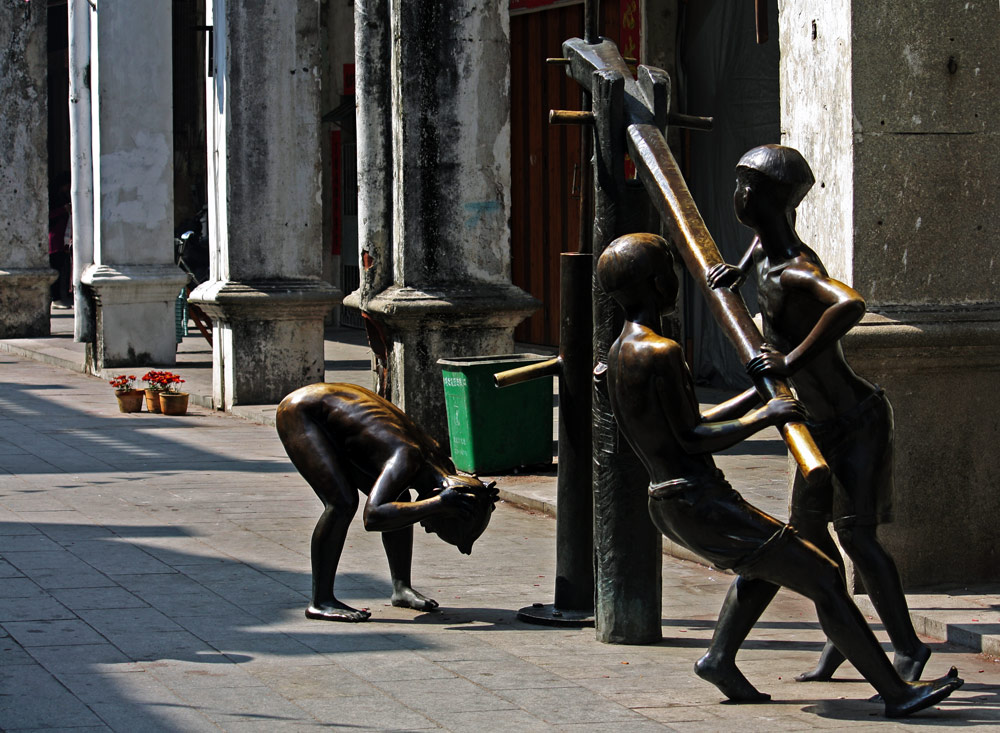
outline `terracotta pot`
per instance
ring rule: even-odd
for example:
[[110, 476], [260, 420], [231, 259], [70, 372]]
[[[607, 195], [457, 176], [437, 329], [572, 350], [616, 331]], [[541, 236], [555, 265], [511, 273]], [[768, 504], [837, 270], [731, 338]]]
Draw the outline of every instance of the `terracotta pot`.
[[142, 407], [144, 392], [141, 390], [133, 390], [129, 391], [122, 391], [114, 392], [121, 412], [126, 413], [140, 412]]
[[159, 395], [160, 407], [163, 414], [168, 415], [185, 415], [187, 410], [189, 399], [189, 393], [183, 393], [161, 392]]
[[146, 389], [145, 392], [145, 398], [147, 410], [152, 413], [160, 413], [161, 411], [159, 397], [160, 393], [158, 390]]

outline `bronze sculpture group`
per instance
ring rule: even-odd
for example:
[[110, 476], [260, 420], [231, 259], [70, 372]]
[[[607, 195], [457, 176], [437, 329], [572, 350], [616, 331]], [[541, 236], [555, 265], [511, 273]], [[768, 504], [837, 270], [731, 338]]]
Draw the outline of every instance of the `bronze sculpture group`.
[[[597, 282], [625, 312], [624, 328], [595, 372], [607, 390], [618, 425], [649, 474], [649, 514], [660, 532], [717, 566], [737, 574], [722, 607], [709, 650], [696, 664], [694, 671], [736, 702], [768, 701], [736, 667], [735, 654], [781, 585], [811, 599], [828, 640], [817, 668], [797, 679], [826, 680], [846, 657], [877, 690], [889, 717], [905, 716], [941, 701], [963, 684], [955, 669], [930, 682], [917, 681], [931, 652], [914, 633], [895, 564], [877, 540], [876, 526], [890, 518], [892, 483], [892, 410], [882, 391], [852, 371], [839, 341], [861, 318], [866, 304], [856, 291], [829, 276], [816, 254], [800, 241], [794, 229], [794, 211], [815, 180], [799, 152], [782, 146], [761, 146], [744, 155], [738, 164], [735, 203], [738, 219], [755, 231], [754, 242], [738, 266], [720, 264], [707, 272], [709, 287], [737, 289], [752, 270], [756, 275], [767, 345], [747, 365], [749, 375], [788, 378], [796, 395], [762, 401], [754, 388], [701, 415], [681, 346], [661, 334], [660, 315], [674, 306], [678, 285], [668, 244], [659, 236], [638, 233], [619, 237], [599, 256]], [[392, 604], [428, 612], [438, 606], [410, 585], [412, 524], [420, 523], [467, 553], [488, 522], [498, 491], [474, 477], [458, 475], [446, 451], [394, 405], [365, 389], [347, 384], [315, 384], [293, 392], [279, 406], [276, 426], [289, 457], [325, 505], [312, 537], [313, 597], [305, 615], [322, 620], [365, 621], [370, 614], [337, 601], [332, 589], [348, 526], [358, 507], [358, 491], [368, 494], [363, 516], [366, 529], [381, 531], [393, 583]], [[784, 523], [750, 505], [727, 482], [711, 456], [764, 428], [805, 421], [830, 467], [830, 479], [813, 486], [798, 472], [793, 479], [790, 522]], [[843, 561], [826, 526], [832, 521], [841, 544], [854, 563], [892, 640], [896, 659], [891, 664], [846, 589]]]

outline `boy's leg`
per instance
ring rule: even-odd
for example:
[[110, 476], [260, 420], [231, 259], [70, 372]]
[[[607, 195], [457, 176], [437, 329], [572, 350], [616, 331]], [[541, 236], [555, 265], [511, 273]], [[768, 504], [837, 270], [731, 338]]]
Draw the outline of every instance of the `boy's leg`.
[[312, 601], [306, 612], [307, 618], [354, 622], [368, 620], [370, 612], [353, 608], [337, 600], [334, 594], [334, 581], [350, 523], [359, 506], [358, 489], [350, 484], [337, 464], [335, 448], [324, 433], [300, 408], [279, 410], [277, 422], [278, 433], [290, 459], [324, 504], [324, 510], [313, 531], [311, 542], [312, 586]]
[[695, 665], [695, 672], [702, 678], [712, 683], [731, 700], [738, 702], [761, 702], [770, 700], [771, 696], [756, 689], [739, 670], [735, 662], [736, 655], [747, 636], [777, 592], [778, 586], [767, 581], [738, 576], [731, 585], [724, 601], [708, 651]]
[[903, 681], [889, 662], [860, 612], [849, 597], [837, 566], [809, 544], [794, 537], [785, 545], [777, 549], [755, 566], [754, 571], [762, 577], [802, 594], [814, 602], [821, 625], [827, 635], [866, 679], [882, 696], [886, 704], [886, 714], [891, 717], [902, 717], [939, 702], [963, 684], [954, 670], [944, 677], [927, 683]]
[[[810, 487], [800, 473], [796, 471], [793, 478], [791, 516], [789, 522], [796, 530], [800, 537], [815, 545], [823, 554], [836, 563], [846, 584], [846, 573], [843, 559], [829, 531], [827, 518], [820, 511], [818, 506], [811, 511], [802, 507], [809, 505], [798, 498], [804, 496], [803, 492], [817, 491], [832, 492], [832, 486]], [[845, 660], [844, 656], [828, 638], [816, 667], [811, 671], [797, 675], [796, 681], [826, 681], [831, 679], [836, 671]], [[827, 508], [824, 502], [823, 508]]]
[[918, 680], [931, 653], [930, 649], [918, 639], [913, 626], [897, 569], [892, 558], [878, 542], [875, 525], [863, 524], [838, 527], [838, 535], [845, 551], [855, 564], [871, 600], [892, 642], [895, 654], [894, 665], [902, 678], [911, 681]]
[[411, 571], [413, 532], [413, 525], [393, 531], [382, 533], [382, 540], [389, 566], [393, 585], [393, 591], [391, 602], [393, 606], [410, 608], [420, 611], [430, 611], [438, 607], [438, 602], [424, 596], [411, 587]]

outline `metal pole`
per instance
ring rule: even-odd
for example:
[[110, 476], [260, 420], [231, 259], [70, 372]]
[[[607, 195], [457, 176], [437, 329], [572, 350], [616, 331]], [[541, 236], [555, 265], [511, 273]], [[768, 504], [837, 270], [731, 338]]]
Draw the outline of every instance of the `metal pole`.
[[496, 375], [497, 385], [506, 385], [552, 373], [554, 365], [559, 375], [559, 418], [556, 535], [556, 575], [554, 604], [537, 603], [519, 610], [518, 618], [527, 622], [547, 625], [581, 627], [594, 625], [594, 544], [591, 430], [590, 422], [592, 369], [591, 321], [592, 255], [584, 253], [562, 253], [560, 259], [561, 284], [560, 355], [556, 360]]

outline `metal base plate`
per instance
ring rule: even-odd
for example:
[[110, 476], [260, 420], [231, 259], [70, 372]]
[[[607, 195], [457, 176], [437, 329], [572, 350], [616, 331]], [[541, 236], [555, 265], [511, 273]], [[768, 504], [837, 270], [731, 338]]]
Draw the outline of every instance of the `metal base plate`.
[[553, 604], [536, 603], [519, 610], [517, 614], [518, 619], [527, 623], [552, 626], [581, 628], [595, 626], [594, 611], [561, 610], [556, 608]]

